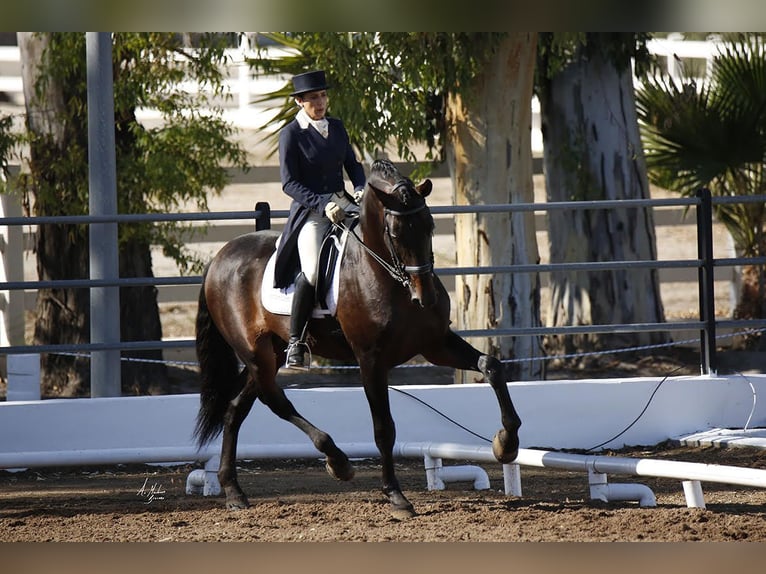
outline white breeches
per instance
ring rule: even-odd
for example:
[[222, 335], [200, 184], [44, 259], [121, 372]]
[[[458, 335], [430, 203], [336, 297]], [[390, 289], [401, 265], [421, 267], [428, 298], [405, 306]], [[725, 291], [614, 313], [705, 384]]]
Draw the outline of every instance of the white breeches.
[[[326, 215], [312, 212], [300, 230], [297, 244], [302, 272], [312, 286], [316, 286], [318, 271], [317, 267], [322, 240], [331, 223]], [[345, 210], [354, 204], [342, 193], [333, 195], [331, 200]]]

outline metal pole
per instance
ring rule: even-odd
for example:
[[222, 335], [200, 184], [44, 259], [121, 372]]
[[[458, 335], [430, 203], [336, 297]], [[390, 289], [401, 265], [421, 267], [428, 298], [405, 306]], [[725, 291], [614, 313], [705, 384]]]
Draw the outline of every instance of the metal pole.
[[256, 231], [263, 230], [271, 229], [271, 217], [270, 204], [267, 202], [256, 202], [255, 207], [257, 214], [255, 222]]
[[[114, 108], [111, 33], [87, 32], [86, 37], [89, 158], [89, 210], [91, 215], [117, 215], [115, 134], [114, 129]], [[93, 287], [90, 291], [90, 335], [92, 343], [114, 343], [120, 340], [119, 287]], [[90, 254], [89, 261], [91, 279], [117, 279], [119, 275], [118, 252], [118, 232], [116, 223], [90, 224], [89, 233]], [[92, 351], [90, 373], [91, 397], [119, 396], [121, 392], [120, 350]]]
[[710, 190], [705, 187], [697, 191], [697, 196], [701, 201], [697, 208], [698, 256], [702, 263], [698, 271], [700, 321], [704, 322], [704, 326], [701, 332], [701, 373], [706, 374], [716, 374], [717, 370], [716, 357], [716, 335], [714, 285], [713, 234], [712, 223], [712, 200]]

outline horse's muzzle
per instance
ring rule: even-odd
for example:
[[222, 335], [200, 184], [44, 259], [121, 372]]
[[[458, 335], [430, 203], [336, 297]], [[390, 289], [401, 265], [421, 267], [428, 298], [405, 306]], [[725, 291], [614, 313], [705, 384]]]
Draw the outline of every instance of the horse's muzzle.
[[421, 275], [415, 275], [411, 277], [410, 286], [411, 298], [412, 302], [423, 308], [429, 308], [434, 306], [437, 300], [433, 273], [429, 272]]

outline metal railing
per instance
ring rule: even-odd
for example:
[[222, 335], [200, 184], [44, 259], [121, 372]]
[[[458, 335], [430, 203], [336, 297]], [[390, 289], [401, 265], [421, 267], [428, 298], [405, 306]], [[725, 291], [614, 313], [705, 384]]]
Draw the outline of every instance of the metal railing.
[[[637, 268], [698, 268], [699, 320], [650, 323], [610, 324], [546, 327], [515, 327], [504, 329], [457, 330], [464, 337], [568, 335], [595, 333], [668, 332], [686, 330], [700, 330], [701, 371], [705, 373], [716, 372], [716, 328], [752, 330], [766, 326], [766, 320], [716, 320], [713, 284], [715, 268], [742, 264], [766, 266], [766, 257], [732, 258], [713, 258], [713, 204], [766, 202], [766, 196], [711, 197], [709, 190], [701, 190], [696, 197], [665, 199], [585, 201], [544, 203], [498, 204], [467, 206], [435, 206], [431, 208], [433, 214], [460, 214], [625, 208], [645, 208], [675, 206], [695, 207], [699, 258], [688, 260], [585, 262], [503, 265], [479, 267], [447, 267], [434, 270], [439, 276], [508, 273], [537, 273], [574, 270], [594, 271]], [[123, 223], [173, 221], [211, 221], [253, 219], [255, 230], [271, 228], [271, 218], [287, 218], [288, 210], [272, 211], [267, 203], [256, 203], [254, 211], [206, 213], [142, 214], [106, 216], [68, 216], [8, 217], [0, 218], [0, 226], [29, 225], [51, 223], [66, 224]], [[201, 284], [201, 276], [122, 278], [114, 280], [81, 279], [40, 281], [0, 281], [0, 290], [56, 288], [78, 288], [183, 285]], [[0, 354], [93, 352], [111, 350], [127, 351], [192, 347], [195, 341], [190, 339], [167, 341], [140, 341], [107, 343], [0, 346]]]

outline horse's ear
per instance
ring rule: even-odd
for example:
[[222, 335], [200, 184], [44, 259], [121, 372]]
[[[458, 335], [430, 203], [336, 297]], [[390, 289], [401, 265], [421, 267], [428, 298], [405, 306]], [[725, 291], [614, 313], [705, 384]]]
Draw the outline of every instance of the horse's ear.
[[423, 180], [423, 182], [416, 186], [418, 193], [424, 198], [428, 196], [431, 192], [433, 187], [432, 183], [430, 179]]
[[390, 184], [386, 181], [381, 179], [375, 175], [371, 175], [367, 180], [367, 187], [379, 192], [382, 190], [387, 188]]

